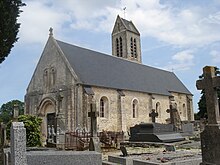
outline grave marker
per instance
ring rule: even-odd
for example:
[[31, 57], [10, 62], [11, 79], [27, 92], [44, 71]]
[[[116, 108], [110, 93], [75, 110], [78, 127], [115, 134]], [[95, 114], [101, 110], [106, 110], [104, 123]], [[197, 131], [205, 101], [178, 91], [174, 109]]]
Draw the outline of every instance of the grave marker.
[[152, 122], [155, 123], [156, 119], [157, 116], [158, 118], [158, 113], [154, 111], [156, 110], [154, 109], [153, 108], [151, 113], [149, 113], [149, 117], [153, 118], [152, 119]]
[[96, 105], [95, 103], [91, 103], [90, 106], [90, 113], [89, 111], [88, 115], [91, 119], [91, 135], [92, 137], [90, 138], [89, 149], [90, 151], [94, 151], [101, 152], [100, 141], [98, 137], [97, 136], [97, 121], [98, 113], [96, 109]]
[[219, 126], [220, 128], [219, 122], [220, 124], [219, 109], [219, 103], [217, 95], [217, 91], [216, 88], [220, 86], [220, 77], [216, 75], [215, 71], [215, 67], [209, 66], [207, 66], [203, 68], [203, 74], [204, 78], [200, 80], [197, 80], [196, 85], [197, 89], [202, 90], [204, 90], [206, 98], [206, 102], [208, 118], [208, 123], [205, 127], [204, 131], [201, 134], [201, 140], [202, 160], [202, 165], [219, 164], [220, 164], [220, 140], [219, 142], [220, 136], [220, 131]]
[[26, 150], [26, 129], [24, 127], [24, 123], [22, 122], [12, 122], [11, 131], [11, 161], [11, 165], [27, 165]]

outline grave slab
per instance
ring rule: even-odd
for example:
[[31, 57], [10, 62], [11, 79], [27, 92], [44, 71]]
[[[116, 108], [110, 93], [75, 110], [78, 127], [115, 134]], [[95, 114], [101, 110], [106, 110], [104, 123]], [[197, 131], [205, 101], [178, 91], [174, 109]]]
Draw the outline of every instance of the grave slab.
[[142, 123], [140, 124], [130, 128], [131, 136], [129, 140], [129, 141], [142, 142], [165, 142], [165, 143], [181, 141], [185, 139], [180, 133], [174, 132], [173, 131], [173, 126], [172, 124], [168, 124], [150, 123]]

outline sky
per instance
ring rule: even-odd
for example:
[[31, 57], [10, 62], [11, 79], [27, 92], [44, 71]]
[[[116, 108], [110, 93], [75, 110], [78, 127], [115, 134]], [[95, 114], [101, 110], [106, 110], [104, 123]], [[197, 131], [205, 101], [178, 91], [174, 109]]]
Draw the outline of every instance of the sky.
[[21, 24], [20, 30], [18, 35], [19, 39], [4, 62], [0, 66], [0, 106], [4, 103], [16, 99], [24, 101], [26, 90], [45, 45], [49, 36], [49, 27], [53, 28], [54, 37], [59, 40], [86, 48], [105, 53], [111, 55], [111, 34], [117, 15], [133, 22], [141, 34], [142, 62], [146, 65], [174, 72], [190, 91], [194, 96], [194, 112], [198, 111], [197, 104], [201, 96], [195, 85], [197, 79], [202, 73], [202, 68], [207, 65], [220, 67], [220, 0], [22, 0], [27, 5], [21, 8], [23, 11], [18, 20]]

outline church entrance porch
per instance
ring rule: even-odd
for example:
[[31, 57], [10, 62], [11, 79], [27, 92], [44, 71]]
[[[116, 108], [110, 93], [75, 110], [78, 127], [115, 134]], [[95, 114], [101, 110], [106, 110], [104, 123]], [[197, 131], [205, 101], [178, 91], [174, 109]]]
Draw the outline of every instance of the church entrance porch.
[[56, 143], [56, 136], [57, 128], [57, 124], [55, 116], [55, 113], [48, 113], [47, 116], [47, 140], [46, 140], [48, 145], [48, 143]]
[[54, 101], [51, 99], [44, 99], [41, 103], [39, 110], [39, 117], [42, 118], [41, 130], [42, 144], [44, 147], [47, 143], [51, 143], [55, 144], [56, 142], [57, 123], [56, 119], [56, 115], [55, 111], [56, 107], [55, 101]]

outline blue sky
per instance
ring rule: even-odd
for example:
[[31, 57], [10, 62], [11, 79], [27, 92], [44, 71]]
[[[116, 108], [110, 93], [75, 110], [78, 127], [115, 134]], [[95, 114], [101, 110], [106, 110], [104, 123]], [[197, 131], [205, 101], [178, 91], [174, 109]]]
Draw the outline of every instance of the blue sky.
[[[197, 103], [200, 97], [200, 91], [196, 90], [195, 83], [201, 73], [204, 66], [210, 65], [219, 67], [220, 63], [220, 0], [62, 0], [25, 0], [26, 6], [22, 8], [23, 12], [18, 20], [21, 24], [19, 35], [19, 41], [16, 43], [9, 56], [0, 66], [0, 105], [14, 99], [24, 100], [24, 96], [29, 82], [42, 52], [48, 37], [50, 27], [54, 28], [54, 38], [87, 48], [109, 54], [111, 54], [111, 32], [117, 15], [132, 21], [140, 31], [141, 35], [142, 58], [143, 64], [171, 71], [173, 71], [194, 95], [194, 111], [197, 111]], [[126, 6], [125, 15], [123, 10]]]

